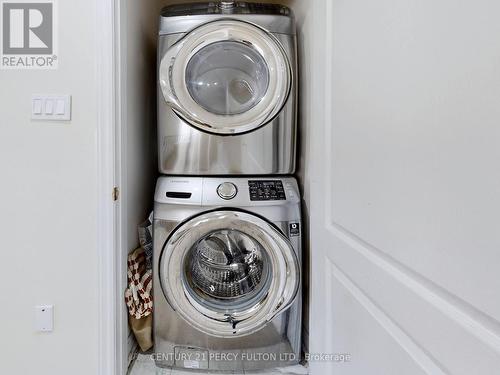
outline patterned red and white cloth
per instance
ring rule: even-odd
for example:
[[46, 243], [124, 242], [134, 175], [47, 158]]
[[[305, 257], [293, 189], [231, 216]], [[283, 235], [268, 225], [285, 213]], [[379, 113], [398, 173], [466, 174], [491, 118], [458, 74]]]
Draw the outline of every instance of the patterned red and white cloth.
[[128, 255], [128, 268], [127, 272], [128, 286], [125, 292], [125, 301], [130, 315], [136, 319], [140, 319], [151, 314], [153, 310], [153, 301], [151, 293], [152, 287], [152, 271], [147, 269], [146, 264], [146, 255], [144, 249], [139, 248]]

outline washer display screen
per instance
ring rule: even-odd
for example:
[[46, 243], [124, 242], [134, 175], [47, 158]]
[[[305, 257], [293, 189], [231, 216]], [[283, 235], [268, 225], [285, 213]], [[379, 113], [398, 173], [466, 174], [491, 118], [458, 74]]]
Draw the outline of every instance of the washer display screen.
[[282, 182], [283, 181], [277, 180], [271, 180], [267, 181], [259, 180], [254, 181], [248, 181], [249, 186], [250, 200], [253, 201], [283, 200], [286, 200], [286, 197]]

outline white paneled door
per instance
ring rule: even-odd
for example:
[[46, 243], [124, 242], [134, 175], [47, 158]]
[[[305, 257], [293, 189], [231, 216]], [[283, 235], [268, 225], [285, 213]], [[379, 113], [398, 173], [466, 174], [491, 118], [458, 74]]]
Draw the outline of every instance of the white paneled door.
[[[500, 1], [410, 0], [315, 1], [316, 42], [314, 84], [317, 113], [314, 117], [310, 163], [314, 169], [311, 179], [311, 239], [312, 277], [310, 362], [312, 374], [406, 375], [411, 374], [500, 374], [500, 366], [500, 67]], [[338, 354], [334, 358], [314, 357], [322, 354]]]

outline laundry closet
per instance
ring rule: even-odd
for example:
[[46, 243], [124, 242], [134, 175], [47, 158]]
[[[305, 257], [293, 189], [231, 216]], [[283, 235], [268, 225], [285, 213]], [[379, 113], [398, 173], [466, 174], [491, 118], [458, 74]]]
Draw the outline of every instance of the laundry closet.
[[[119, 8], [119, 97], [117, 143], [120, 167], [117, 172], [120, 198], [119, 258], [123, 287], [126, 288], [126, 263], [128, 253], [138, 247], [137, 228], [153, 209], [156, 182], [161, 175], [176, 176], [159, 182], [161, 197], [166, 196], [165, 203], [182, 203], [195, 198], [191, 192], [211, 188], [215, 196], [214, 207], [233, 207], [238, 205], [236, 197], [265, 191], [267, 197], [255, 197], [260, 206], [255, 213], [263, 217], [273, 209], [265, 206], [265, 200], [293, 199], [293, 208], [286, 208], [284, 212], [295, 212], [292, 219], [274, 219], [274, 224], [285, 232], [298, 231], [291, 238], [295, 250], [282, 260], [288, 270], [296, 269], [297, 275], [287, 275], [297, 280], [282, 287], [290, 295], [279, 303], [289, 309], [289, 302], [294, 304], [277, 324], [284, 325], [284, 334], [292, 337], [293, 354], [308, 349], [308, 276], [309, 258], [308, 235], [308, 129], [311, 117], [305, 109], [309, 102], [310, 85], [308, 81], [311, 59], [308, 53], [310, 40], [308, 19], [310, 10], [306, 1], [252, 1], [248, 3], [279, 3], [291, 9], [290, 24], [277, 24], [274, 37], [258, 36], [254, 43], [264, 42], [260, 49], [267, 60], [259, 61], [260, 55], [252, 55], [252, 50], [236, 51], [247, 59], [235, 59], [235, 68], [248, 71], [248, 77], [258, 78], [251, 87], [272, 92], [267, 99], [257, 98], [255, 103], [241, 104], [249, 99], [245, 81], [231, 81], [229, 89], [236, 93], [236, 101], [217, 101], [217, 95], [204, 95], [194, 87], [182, 92], [168, 93], [170, 87], [180, 87], [174, 82], [166, 83], [175, 67], [167, 66], [170, 59], [158, 60], [158, 48], [166, 50], [183, 36], [179, 30], [187, 26], [168, 24], [168, 16], [159, 24], [161, 10], [170, 5], [193, 1], [121, 1]], [[125, 369], [138, 347], [128, 327], [126, 306], [119, 297], [122, 307], [120, 341], [122, 362]], [[232, 59], [223, 55], [225, 50], [210, 49], [217, 44], [208, 41], [201, 57], [188, 60], [195, 84], [199, 79], [195, 74], [203, 74], [203, 66], [210, 63], [217, 64], [221, 58]], [[207, 327], [211, 321], [194, 321], [182, 326], [197, 313], [187, 308], [185, 318], [174, 322], [184, 334], [193, 326]], [[235, 130], [224, 123], [224, 115], [232, 112], [245, 125]], [[157, 128], [157, 120], [175, 122], [180, 128], [173, 134]], [[225, 335], [224, 326], [211, 328], [217, 337], [234, 335], [239, 327], [235, 322]], [[199, 32], [201, 36], [217, 34], [223, 25], [214, 24]], [[249, 123], [240, 107], [246, 106], [254, 112], [254, 123]], [[188, 98], [197, 96], [202, 104], [198, 112], [190, 116], [196, 103], [188, 103]], [[168, 29], [176, 39], [158, 38], [159, 27]], [[278, 240], [281, 233], [261, 222], [271, 232], [262, 234]], [[243, 28], [234, 30], [249, 39], [257, 31]], [[252, 241], [240, 231], [231, 241]], [[156, 232], [168, 238], [170, 227], [157, 227]], [[270, 341], [266, 350], [279, 352], [285, 350]], [[158, 209], [168, 215], [176, 209], [172, 204]], [[221, 219], [234, 224], [243, 219], [237, 215]], [[242, 332], [256, 330], [250, 318], [248, 328], [241, 324]], [[176, 189], [175, 182], [188, 183], [188, 190]], [[274, 46], [272, 38], [277, 38], [285, 48]], [[192, 303], [178, 303], [176, 311]], [[264, 255], [256, 248], [253, 259]], [[201, 216], [199, 224], [190, 226], [198, 227], [207, 220]], [[271, 75], [261, 67], [271, 65]], [[186, 144], [185, 139], [195, 139], [196, 143]], [[296, 32], [296, 41], [286, 37]], [[299, 323], [287, 328], [289, 320]], [[177, 7], [172, 12], [182, 12], [184, 7]], [[258, 276], [265, 275], [267, 271], [261, 269]], [[215, 128], [218, 134], [207, 136]], [[258, 289], [252, 295], [259, 296]], [[156, 327], [156, 331], [168, 328]], [[237, 44], [238, 49], [246, 48]]]
[[[198, 165], [158, 147], [157, 121], [159, 26], [160, 10], [177, 0], [44, 0], [53, 10], [43, 13], [43, 26], [33, 31], [57, 57], [57, 70], [0, 70], [2, 202], [4, 300], [2, 337], [5, 343], [0, 364], [1, 374], [75, 374], [124, 375], [137, 348], [129, 327], [125, 298], [128, 254], [139, 247], [138, 225], [144, 223], [158, 202], [162, 215], [178, 215], [159, 223], [165, 245], [169, 234], [194, 225], [205, 232], [211, 200], [231, 206], [247, 204], [263, 190], [290, 204], [271, 207], [289, 207], [287, 220], [276, 218], [266, 227], [256, 217], [224, 212], [219, 220], [252, 220], [262, 238], [277, 229], [302, 246], [302, 344], [292, 340], [291, 329], [276, 343], [306, 351], [310, 375], [419, 374], [498, 374], [500, 363], [500, 263], [498, 217], [500, 210], [499, 145], [500, 99], [500, 1], [411, 0], [280, 0], [295, 13], [298, 55], [296, 176], [269, 177], [281, 163], [273, 161], [265, 176], [212, 179], [207, 176], [180, 176], [188, 188], [172, 188], [171, 181], [163, 180], [155, 200], [161, 153], [167, 155], [162, 166], [168, 171], [180, 165], [204, 169], [211, 164], [205, 160]], [[38, 2], [2, 1], [3, 20], [17, 21], [2, 30], [5, 48], [6, 32], [15, 46], [38, 41], [25, 32], [41, 22]], [[269, 280], [261, 250], [243, 230], [204, 238], [190, 255], [212, 252], [221, 243], [245, 243], [251, 256], [241, 269], [254, 272], [255, 280]], [[254, 103], [248, 80], [229, 80], [230, 107]], [[71, 98], [71, 121], [37, 120], [40, 111], [54, 114], [54, 98]], [[229, 290], [212, 290], [193, 276], [205, 273], [198, 262], [188, 263], [194, 292], [233, 298]], [[251, 167], [270, 158], [263, 151], [255, 160], [239, 155], [217, 165], [224, 168]], [[260, 296], [260, 288], [235, 278], [250, 301]], [[246, 328], [230, 313], [222, 333], [232, 335], [228, 322], [235, 323], [236, 331]], [[215, 142], [197, 149], [207, 155], [223, 154]], [[258, 204], [264, 218], [269, 214], [268, 200]], [[203, 300], [191, 292], [192, 306], [203, 307]], [[199, 311], [179, 318], [201, 321]], [[150, 372], [156, 373], [156, 363], [145, 355]], [[192, 72], [206, 74], [203, 64], [194, 64]], [[196, 121], [178, 108], [182, 122]], [[216, 60], [220, 53], [208, 48], [206, 56]], [[181, 309], [187, 308], [179, 296], [170, 291]], [[273, 86], [264, 73], [258, 84]], [[285, 168], [287, 158], [279, 152], [275, 154]], [[184, 220], [189, 212], [199, 220]], [[158, 331], [165, 332], [176, 325], [169, 324]]]

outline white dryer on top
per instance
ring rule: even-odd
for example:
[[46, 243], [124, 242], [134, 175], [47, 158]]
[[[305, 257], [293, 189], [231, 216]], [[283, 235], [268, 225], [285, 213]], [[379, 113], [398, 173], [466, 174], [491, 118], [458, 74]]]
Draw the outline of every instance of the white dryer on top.
[[294, 17], [290, 9], [279, 5], [259, 4], [226, 1], [218, 3], [202, 3], [170, 6], [163, 10], [160, 19], [158, 64], [159, 68], [159, 112], [158, 116], [159, 162], [160, 172], [166, 174], [199, 175], [234, 175], [291, 174], [295, 171], [296, 117], [297, 92], [296, 87], [296, 41]]

